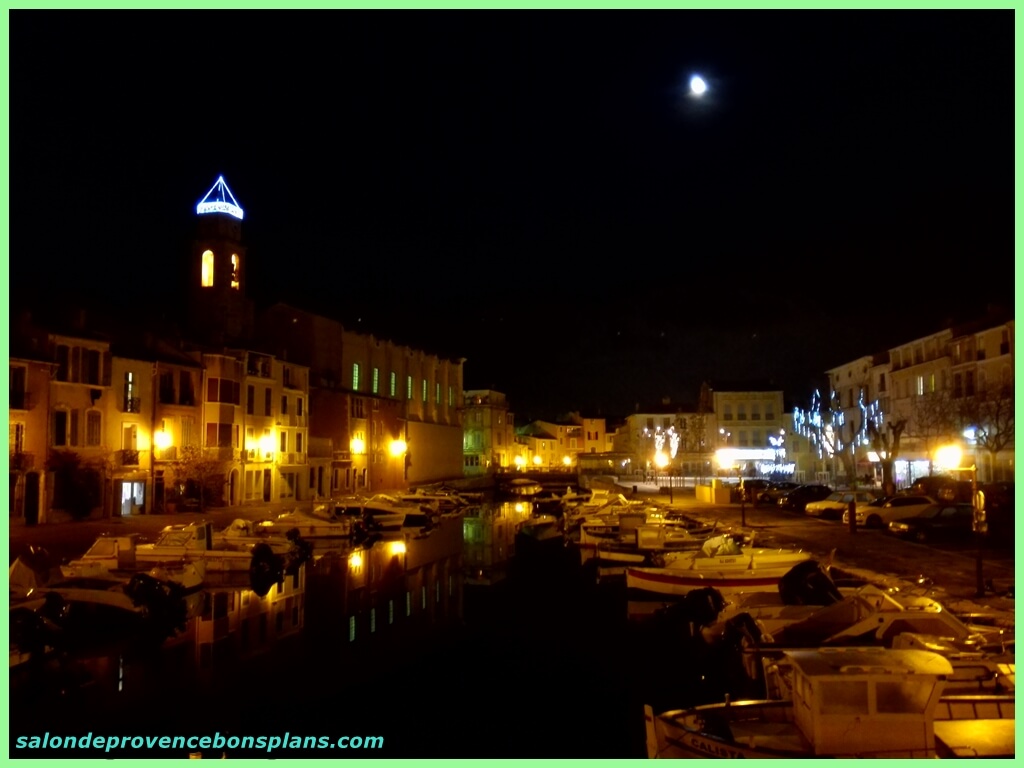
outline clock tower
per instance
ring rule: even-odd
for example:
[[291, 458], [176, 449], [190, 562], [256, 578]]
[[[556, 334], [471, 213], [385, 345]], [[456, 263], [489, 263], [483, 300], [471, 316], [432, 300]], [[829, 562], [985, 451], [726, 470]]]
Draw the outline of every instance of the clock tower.
[[246, 249], [241, 240], [241, 227], [244, 213], [221, 175], [196, 207], [197, 226], [192, 248], [189, 278], [189, 323], [191, 332], [197, 339], [216, 344], [223, 344], [247, 338], [251, 333], [253, 321], [253, 308], [245, 293], [247, 264]]

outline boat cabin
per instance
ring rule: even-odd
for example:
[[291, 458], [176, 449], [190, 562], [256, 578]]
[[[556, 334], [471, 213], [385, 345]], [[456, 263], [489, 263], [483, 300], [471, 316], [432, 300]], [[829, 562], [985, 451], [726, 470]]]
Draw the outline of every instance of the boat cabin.
[[793, 709], [795, 721], [816, 755], [853, 756], [869, 750], [872, 754], [898, 756], [923, 756], [936, 754], [933, 718], [947, 676], [954, 672], [950, 662], [939, 655], [922, 651], [897, 651], [878, 648], [824, 648], [805, 651], [792, 651], [787, 654], [793, 666]]

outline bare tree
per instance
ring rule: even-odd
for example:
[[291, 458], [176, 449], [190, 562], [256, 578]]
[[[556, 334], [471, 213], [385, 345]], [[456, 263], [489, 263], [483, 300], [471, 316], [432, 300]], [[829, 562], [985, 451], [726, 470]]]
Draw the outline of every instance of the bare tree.
[[886, 420], [881, 410], [876, 407], [870, 410], [866, 422], [866, 430], [872, 448], [878, 456], [883, 472], [883, 492], [887, 495], [895, 494], [894, 466], [900, 452], [900, 442], [907, 425], [907, 419]]
[[929, 473], [934, 474], [932, 463], [935, 449], [953, 439], [957, 432], [962, 415], [955, 401], [948, 390], [941, 390], [927, 393], [915, 398], [910, 419], [907, 422], [905, 436], [914, 438], [920, 442], [929, 458]]
[[974, 427], [976, 444], [989, 454], [991, 469], [995, 471], [997, 455], [1014, 445], [1015, 437], [1014, 397], [1012, 388], [1007, 386], [984, 390], [972, 397], [962, 399], [960, 411], [962, 426], [970, 426]]
[[702, 482], [703, 478], [704, 459], [707, 445], [707, 415], [712, 409], [712, 399], [710, 387], [705, 381], [701, 386], [697, 406], [697, 413], [688, 420], [687, 434], [685, 438], [688, 449], [697, 454], [700, 467], [698, 474]]

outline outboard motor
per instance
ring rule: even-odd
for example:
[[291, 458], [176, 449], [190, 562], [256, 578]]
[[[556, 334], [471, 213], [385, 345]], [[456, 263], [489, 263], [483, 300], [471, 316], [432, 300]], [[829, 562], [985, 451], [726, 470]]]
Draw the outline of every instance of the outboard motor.
[[272, 548], [264, 543], [259, 543], [252, 549], [252, 558], [250, 564], [250, 586], [259, 597], [266, 597], [273, 585], [282, 581], [284, 577], [284, 566], [283, 559], [273, 552]]
[[808, 560], [797, 564], [779, 579], [778, 590], [784, 605], [805, 605], [820, 606], [831, 605], [842, 600], [842, 595], [829, 575], [816, 560]]

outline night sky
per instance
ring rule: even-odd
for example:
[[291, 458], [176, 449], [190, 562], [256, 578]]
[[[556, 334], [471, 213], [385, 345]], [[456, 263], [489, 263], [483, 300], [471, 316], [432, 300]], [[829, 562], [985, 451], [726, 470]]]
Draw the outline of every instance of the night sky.
[[[244, 210], [250, 293], [259, 307], [280, 300], [338, 318], [348, 326], [451, 357], [465, 357], [465, 386], [505, 391], [519, 420], [555, 417], [570, 410], [614, 418], [661, 399], [692, 403], [702, 381], [771, 380], [804, 407], [824, 370], [1014, 299], [1014, 11], [715, 11], [10, 11], [10, 280], [13, 306], [53, 300], [118, 309], [134, 317], [180, 312], [196, 203], [222, 173]], [[691, 74], [702, 74], [711, 88], [701, 101], [686, 95]]]

